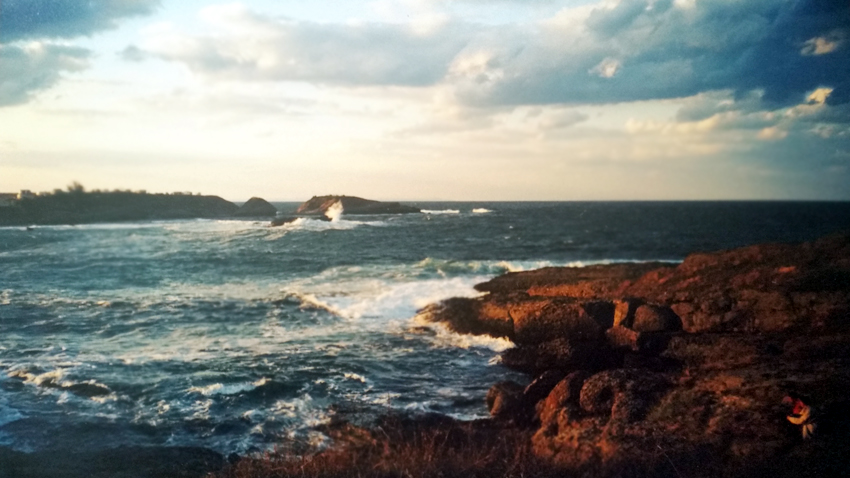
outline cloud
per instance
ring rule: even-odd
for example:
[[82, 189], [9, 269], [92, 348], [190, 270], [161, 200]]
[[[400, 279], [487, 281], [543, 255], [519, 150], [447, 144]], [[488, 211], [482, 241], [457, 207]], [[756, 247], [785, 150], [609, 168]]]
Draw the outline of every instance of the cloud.
[[400, 85], [417, 86], [432, 85], [444, 77], [452, 60], [468, 40], [470, 33], [459, 25], [446, 24], [424, 31], [402, 24], [326, 24], [281, 20], [255, 13], [237, 4], [203, 9], [202, 17], [216, 32], [210, 36], [192, 36], [173, 31], [157, 31], [147, 43], [145, 50], [160, 58], [185, 64], [195, 73], [212, 77], [250, 81], [304, 81], [328, 84], [355, 85]]
[[7, 43], [15, 40], [58, 38], [71, 38], [90, 35], [99, 31], [116, 28], [118, 19], [131, 16], [150, 14], [159, 4], [160, 0], [4, 0], [0, 13], [0, 42]]
[[87, 68], [90, 55], [88, 50], [77, 47], [33, 42], [22, 47], [6, 45], [0, 45], [0, 62], [3, 66], [4, 74], [0, 76], [0, 106], [9, 106], [27, 102], [35, 92], [48, 88], [57, 82], [61, 77], [61, 72], [72, 72]]
[[30, 100], [37, 92], [51, 87], [62, 78], [62, 73], [78, 71], [88, 68], [92, 52], [87, 49], [70, 45], [50, 43], [50, 40], [65, 39], [91, 35], [100, 31], [115, 28], [119, 19], [130, 16], [149, 14], [159, 5], [159, 0], [4, 0], [0, 6], [0, 64], [3, 68], [3, 73], [0, 77], [0, 107], [24, 103]]
[[[550, 20], [535, 24], [485, 25], [444, 18], [424, 29], [413, 22], [338, 24], [324, 24], [287, 20], [259, 14], [237, 4], [204, 9], [202, 16], [213, 28], [212, 34], [192, 35], [175, 31], [153, 34], [143, 49], [165, 60], [183, 63], [196, 73], [210, 77], [250, 81], [299, 81], [343, 85], [377, 85], [438, 86], [450, 90], [455, 101], [480, 107], [558, 104], [599, 104], [688, 97], [711, 91], [728, 90], [740, 98], [759, 90], [760, 101], [781, 106], [799, 103], [806, 93], [820, 87], [833, 88], [832, 103], [850, 98], [850, 82], [844, 65], [850, 64], [850, 50], [842, 43], [850, 30], [850, 7], [841, 2], [758, 0], [744, 2], [664, 0], [617, 0], [566, 8]], [[425, 9], [439, 1], [410, 1], [408, 6]]]
[[[819, 87], [835, 88], [837, 97], [846, 97], [842, 91], [850, 87], [846, 67], [850, 62], [850, 52], [842, 43], [850, 24], [850, 6], [844, 2], [755, 0], [744, 2], [709, 0], [699, 2], [625, 0], [566, 10], [539, 28], [537, 35], [527, 36], [502, 34], [496, 41], [510, 41], [516, 48], [496, 54], [491, 61], [500, 65], [501, 77], [482, 88], [476, 82], [460, 79], [455, 84], [458, 98], [469, 103], [486, 104], [609, 103], [687, 97], [712, 90], [732, 90], [737, 95], [744, 95], [753, 90], [761, 90], [764, 102], [795, 104], [807, 92]], [[492, 51], [501, 51], [494, 43]]]

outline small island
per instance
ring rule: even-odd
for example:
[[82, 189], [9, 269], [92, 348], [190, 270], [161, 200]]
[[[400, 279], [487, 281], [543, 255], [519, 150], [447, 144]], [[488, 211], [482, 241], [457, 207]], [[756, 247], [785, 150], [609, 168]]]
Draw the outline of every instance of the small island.
[[315, 196], [300, 205], [294, 215], [277, 217], [272, 221], [271, 226], [280, 226], [291, 223], [303, 216], [325, 221], [329, 221], [339, 217], [343, 214], [350, 215], [371, 215], [394, 214], [422, 213], [420, 209], [395, 202], [384, 202], [351, 196], [337, 195], [328, 195], [324, 196]]
[[51, 193], [33, 194], [28, 191], [23, 191], [6, 199], [0, 207], [0, 226], [31, 225], [81, 224], [111, 222], [150, 220], [205, 218], [220, 218], [233, 216], [239, 209], [236, 205], [217, 196], [202, 195], [185, 192], [151, 194], [144, 191], [117, 190], [113, 191], [86, 191], [79, 183], [74, 183], [65, 190], [57, 189]]
[[384, 202], [366, 199], [354, 196], [336, 195], [328, 195], [324, 196], [315, 196], [304, 203], [296, 210], [296, 214], [305, 215], [326, 215], [329, 210], [337, 204], [341, 205], [344, 215], [396, 214], [421, 213], [421, 209], [411, 206], [403, 205], [397, 202]]

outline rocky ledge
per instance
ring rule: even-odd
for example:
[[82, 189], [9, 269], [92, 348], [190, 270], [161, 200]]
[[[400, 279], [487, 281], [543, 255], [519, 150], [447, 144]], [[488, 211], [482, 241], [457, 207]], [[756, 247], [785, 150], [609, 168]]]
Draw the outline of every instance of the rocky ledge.
[[427, 307], [420, 314], [458, 332], [508, 337], [517, 345], [501, 354], [503, 365], [528, 373], [533, 380], [526, 386], [511, 382], [496, 383], [486, 398], [493, 418], [531, 430], [533, 454], [577, 476], [839, 476], [850, 463], [850, 303], [850, 236], [840, 234], [810, 243], [757, 245], [734, 250], [690, 255], [680, 264], [617, 264], [578, 268], [554, 268], [507, 274], [476, 287], [487, 294], [477, 298], [455, 298]]
[[341, 205], [344, 213], [348, 215], [359, 214], [393, 214], [418, 213], [422, 211], [417, 208], [400, 204], [396, 202], [383, 202], [365, 199], [359, 197], [349, 196], [327, 195], [329, 196], [315, 196], [301, 205], [296, 211], [296, 215], [325, 215], [331, 207], [337, 204]]

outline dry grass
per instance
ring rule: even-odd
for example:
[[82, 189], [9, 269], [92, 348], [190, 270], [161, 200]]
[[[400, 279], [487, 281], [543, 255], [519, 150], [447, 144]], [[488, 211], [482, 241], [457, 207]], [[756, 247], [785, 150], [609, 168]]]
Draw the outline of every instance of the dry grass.
[[514, 430], [476, 427], [468, 424], [454, 424], [434, 426], [419, 426], [397, 422], [384, 424], [368, 432], [351, 428], [356, 436], [354, 440], [338, 437], [334, 447], [317, 453], [304, 455], [290, 449], [280, 449], [262, 456], [244, 459], [219, 474], [215, 478], [331, 478], [452, 478], [503, 477], [518, 478], [563, 476], [537, 460], [531, 452], [527, 434]]

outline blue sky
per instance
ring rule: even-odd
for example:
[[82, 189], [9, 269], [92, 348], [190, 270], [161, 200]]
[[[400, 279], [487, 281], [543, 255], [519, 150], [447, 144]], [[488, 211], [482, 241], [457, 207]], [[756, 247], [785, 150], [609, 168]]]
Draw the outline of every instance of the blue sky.
[[379, 199], [428, 200], [850, 199], [850, 3], [836, 0], [609, 0], [593, 1], [433, 0], [313, 1], [5, 0], [0, 11], [0, 191], [48, 191], [78, 181], [90, 188], [204, 192], [239, 201], [255, 195], [274, 200], [302, 200], [317, 194], [351, 194]]

